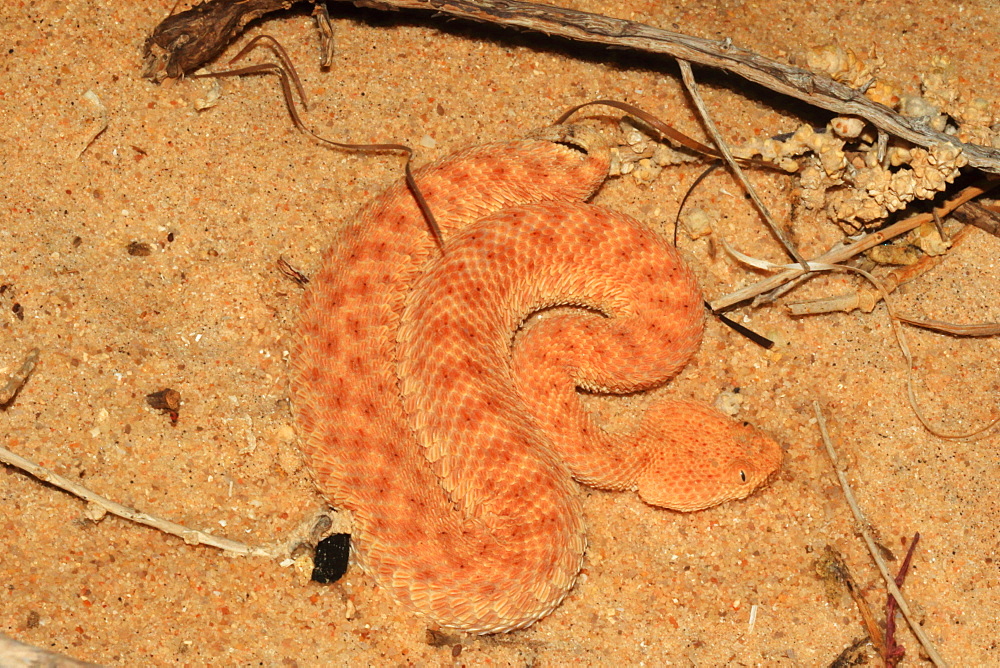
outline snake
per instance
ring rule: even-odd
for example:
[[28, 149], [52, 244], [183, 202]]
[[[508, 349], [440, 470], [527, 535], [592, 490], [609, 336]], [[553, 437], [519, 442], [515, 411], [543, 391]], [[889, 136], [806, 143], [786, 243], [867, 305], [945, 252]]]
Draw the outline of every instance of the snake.
[[403, 179], [364, 206], [334, 237], [304, 295], [292, 361], [291, 385], [302, 451], [319, 490], [333, 506], [352, 511], [352, 550], [357, 563], [401, 605], [440, 627], [481, 634], [520, 630], [552, 612], [570, 592], [585, 560], [586, 532], [580, 484], [607, 490], [635, 491], [647, 505], [689, 512], [744, 498], [773, 478], [781, 463], [782, 449], [771, 436], [704, 403], [675, 398], [656, 398], [631, 427], [614, 430], [586, 408], [582, 394], [626, 395], [657, 389], [677, 374], [697, 351], [704, 329], [704, 307], [696, 277], [674, 247], [636, 219], [588, 202], [607, 178], [611, 151], [599, 132], [582, 124], [542, 129], [526, 139], [472, 146], [416, 170], [413, 176], [442, 233], [443, 247], [429, 234], [427, 220]]

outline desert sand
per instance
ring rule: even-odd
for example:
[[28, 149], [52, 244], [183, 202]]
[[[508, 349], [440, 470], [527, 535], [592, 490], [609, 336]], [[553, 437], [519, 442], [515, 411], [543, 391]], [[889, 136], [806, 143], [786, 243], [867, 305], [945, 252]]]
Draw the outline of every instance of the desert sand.
[[[776, 305], [736, 311], [734, 318], [779, 342], [767, 352], [711, 318], [700, 352], [666, 392], [711, 402], [739, 387], [740, 416], [776, 436], [786, 451], [780, 478], [747, 500], [688, 515], [656, 510], [630, 494], [584, 490], [590, 550], [579, 582], [555, 613], [526, 630], [495, 637], [454, 636], [429, 644], [425, 625], [390, 600], [355, 566], [335, 585], [312, 584], [307, 571], [264, 558], [235, 558], [111, 516], [91, 522], [81, 501], [10, 467], [0, 467], [0, 634], [72, 657], [104, 665], [435, 666], [677, 665], [682, 666], [825, 666], [864, 632], [854, 602], [816, 576], [816, 564], [828, 544], [841, 552], [879, 615], [885, 596], [820, 442], [811, 403], [819, 400], [877, 539], [899, 562], [914, 531], [922, 535], [904, 590], [925, 630], [952, 666], [1000, 665], [995, 622], [1000, 606], [998, 432], [972, 440], [942, 440], [924, 430], [906, 400], [906, 367], [884, 310], [795, 318]], [[141, 78], [143, 41], [173, 3], [45, 2], [6, 3], [0, 10], [0, 286], [0, 373], [12, 373], [31, 348], [40, 348], [40, 363], [16, 400], [0, 416], [2, 445], [123, 504], [254, 545], [283, 539], [324, 505], [298, 455], [288, 387], [288, 356], [303, 290], [275, 268], [279, 255], [309, 275], [334, 230], [402, 172], [399, 156], [349, 153], [315, 145], [292, 126], [271, 76], [224, 80], [217, 104], [198, 112], [215, 84], [202, 78], [155, 84]], [[704, 137], [671, 61], [412, 13], [392, 13], [335, 6], [336, 60], [329, 72], [319, 68], [317, 35], [306, 8], [256, 23], [243, 38], [266, 31], [287, 48], [311, 100], [306, 123], [339, 142], [406, 142], [423, 163], [476, 143], [517, 138], [550, 122], [569, 106], [599, 98], [621, 99], [650, 110], [694, 137]], [[583, 2], [560, 3], [736, 44], [780, 60], [831, 42], [885, 59], [879, 77], [904, 92], [920, 93], [920, 76], [948, 59], [958, 95], [984, 99], [987, 113], [1000, 118], [1000, 79], [994, 63], [1000, 27], [995, 3], [835, 2]], [[929, 420], [949, 432], [981, 427], [998, 411], [1000, 339], [963, 339], [908, 328], [918, 399]], [[999, 321], [1000, 239], [977, 230], [938, 267], [896, 292], [899, 311], [955, 322]], [[697, 71], [722, 134], [734, 143], [793, 131], [801, 122], [824, 124], [830, 116], [720, 72]], [[704, 183], [689, 203], [716, 216], [716, 232], [746, 253], [784, 263], [784, 256], [730, 176], [720, 172]], [[669, 232], [681, 197], [702, 168], [688, 165], [666, 169], [650, 186], [625, 177], [609, 181], [595, 200]], [[712, 238], [681, 237], [681, 244], [712, 299], [762, 276], [733, 262]], [[843, 235], [829, 222], [802, 218], [788, 224], [804, 255], [817, 255]], [[781, 221], [790, 217], [790, 177], [756, 173], [751, 176]], [[856, 288], [856, 278], [830, 274], [809, 280], [794, 296], [814, 298]], [[176, 426], [144, 397], [169, 386], [184, 398]], [[923, 664], [917, 643], [900, 619], [906, 666]], [[615, 129], [618, 111], [583, 113], [608, 131]]]

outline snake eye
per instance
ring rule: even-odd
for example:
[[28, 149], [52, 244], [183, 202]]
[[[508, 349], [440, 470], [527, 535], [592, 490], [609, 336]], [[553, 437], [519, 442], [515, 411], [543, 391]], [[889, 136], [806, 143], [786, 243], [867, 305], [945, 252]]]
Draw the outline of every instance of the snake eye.
[[740, 475], [741, 482], [747, 482], [747, 475], [745, 471], [741, 469], [739, 472], [739, 477]]

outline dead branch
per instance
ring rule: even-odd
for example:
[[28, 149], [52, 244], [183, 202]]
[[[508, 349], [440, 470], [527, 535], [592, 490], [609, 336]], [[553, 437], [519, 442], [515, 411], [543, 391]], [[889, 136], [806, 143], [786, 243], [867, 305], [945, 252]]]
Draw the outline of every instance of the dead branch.
[[110, 513], [137, 523], [146, 525], [181, 538], [187, 543], [193, 545], [203, 544], [221, 549], [234, 555], [275, 557], [280, 555], [277, 546], [263, 548], [253, 547], [200, 531], [191, 529], [166, 519], [138, 511], [110, 500], [66, 478], [0, 446], [0, 463], [18, 468], [43, 481], [85, 500], [88, 504], [85, 514], [93, 521], [99, 521], [105, 514]]
[[[764, 87], [834, 113], [861, 117], [883, 132], [924, 147], [943, 143], [961, 146], [970, 166], [992, 173], [1000, 173], [1000, 150], [961, 142], [954, 137], [933, 130], [920, 120], [902, 116], [891, 109], [868, 99], [859, 91], [819, 74], [770, 59], [732, 44], [730, 40], [714, 41], [673, 32], [636, 22], [546, 5], [504, 0], [355, 0], [353, 4], [380, 9], [410, 9], [430, 11], [454, 17], [538, 32], [563, 38], [667, 56], [730, 72]], [[155, 29], [146, 42], [144, 75], [157, 81], [190, 73], [218, 55], [243, 29], [249, 21], [269, 12], [290, 7], [295, 0], [210, 0], [188, 11], [169, 17]]]
[[[914, 215], [868, 235], [848, 245], [839, 245], [811, 261], [820, 264], [834, 264], [841, 263], [873, 247], [907, 232], [933, 220], [933, 213], [923, 213]], [[710, 302], [710, 308], [715, 312], [723, 311], [735, 305], [786, 285], [805, 274], [801, 267], [794, 265], [772, 276]], [[963, 204], [989, 191], [997, 185], [998, 181], [991, 179], [985, 179], [981, 182], [966, 188], [934, 210], [941, 217], [949, 214]]]
[[818, 401], [814, 400], [813, 406], [823, 442], [845, 497], [857, 522], [857, 526], [868, 549], [886, 584], [889, 593], [894, 599], [913, 633], [917, 638], [935, 666], [942, 668], [948, 665], [938, 653], [930, 639], [916, 620], [893, 578], [888, 572], [885, 562], [882, 558], [868, 529], [869, 525], [857, 501], [842, 469], [835, 449], [828, 432], [824, 416]]
[[193, 72], [222, 53], [225, 49], [243, 30], [249, 22], [265, 14], [291, 7], [298, 0], [209, 0], [183, 12], [169, 16], [158, 25], [144, 44], [144, 76], [158, 82], [166, 78], [179, 78]]
[[11, 402], [26, 382], [37, 364], [40, 352], [38, 348], [33, 348], [28, 354], [19, 368], [12, 373], [4, 384], [0, 388], [0, 408], [4, 407]]
[[6, 668], [101, 668], [99, 664], [80, 661], [64, 655], [19, 642], [0, 633], [0, 664]]

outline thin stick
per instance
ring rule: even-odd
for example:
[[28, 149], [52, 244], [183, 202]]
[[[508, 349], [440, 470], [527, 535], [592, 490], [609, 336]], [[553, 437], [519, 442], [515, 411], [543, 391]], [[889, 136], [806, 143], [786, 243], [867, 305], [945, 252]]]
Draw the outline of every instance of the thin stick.
[[[818, 299], [787, 304], [789, 312], [793, 315], [811, 315], [841, 311], [850, 312], [858, 308], [867, 313], [871, 312], [882, 298], [879, 289], [867, 287], [860, 287], [853, 292]], [[942, 254], [935, 256], [925, 255], [914, 264], [894, 269], [884, 276], [879, 277], [879, 281], [888, 293], [895, 291], [899, 286], [920, 276], [936, 267], [950, 255]], [[951, 253], [967, 239], [974, 227], [970, 225], [963, 225], [952, 238]], [[901, 320], [907, 321], [905, 317], [899, 316]]]
[[414, 150], [407, 145], [390, 143], [378, 144], [355, 144], [333, 141], [320, 136], [307, 127], [298, 112], [292, 90], [292, 83], [297, 88], [303, 108], [307, 108], [304, 89], [295, 70], [282, 47], [271, 36], [263, 35], [254, 39], [229, 62], [232, 63], [241, 58], [258, 45], [263, 38], [268, 38], [266, 43], [277, 55], [282, 64], [265, 63], [229, 70], [192, 75], [192, 78], [218, 78], [256, 74], [274, 74], [278, 76], [287, 109], [294, 125], [301, 131], [314, 140], [337, 148], [354, 151], [400, 151], [405, 153], [404, 174], [405, 181], [429, 228], [431, 234], [440, 252], [444, 253], [445, 244], [442, 232], [431, 209], [415, 180], [411, 167]]
[[0, 657], [7, 668], [20, 667], [73, 668], [103, 668], [98, 664], [80, 661], [70, 657], [16, 641], [0, 633]]
[[[954, 137], [933, 130], [920, 120], [902, 116], [885, 106], [867, 99], [862, 91], [853, 89], [828, 77], [770, 59], [732, 44], [731, 40], [714, 41], [673, 32], [631, 21], [547, 5], [506, 0], [380, 0], [364, 4], [382, 9], [409, 8], [486, 23], [524, 29], [573, 40], [662, 55], [727, 71], [774, 91], [837, 114], [861, 117], [881, 131], [924, 147], [945, 143], [961, 147], [971, 166], [989, 172], [1000, 173], [1000, 150], [961, 142]], [[219, 54], [252, 18], [293, 5], [295, 0], [243, 0], [238, 3], [209, 1], [167, 19], [157, 26], [145, 43], [145, 75], [158, 81], [192, 72]]]
[[[896, 666], [903, 657], [904, 649], [895, 642], [895, 614], [897, 606], [894, 597], [888, 596], [885, 608], [886, 617], [885, 622], [885, 645], [883, 649], [883, 660], [887, 666]], [[916, 547], [920, 539], [920, 533], [916, 532], [910, 544], [905, 557], [897, 573], [895, 580], [897, 587], [902, 587], [909, 569]]]
[[90, 519], [98, 520], [107, 512], [131, 521], [149, 526], [168, 534], [182, 538], [187, 544], [194, 545], [202, 544], [221, 549], [229, 553], [244, 556], [259, 556], [273, 558], [281, 555], [283, 551], [281, 546], [255, 547], [189, 528], [166, 519], [140, 512], [105, 498], [78, 484], [10, 451], [0, 446], [0, 462], [20, 469], [43, 481], [78, 497], [93, 505], [93, 511], [89, 505], [87, 514]]
[[824, 417], [818, 401], [814, 400], [813, 404], [822, 438], [828, 454], [847, 501], [854, 515], [860, 531], [867, 547], [881, 574], [891, 595], [896, 601], [911, 630], [918, 639], [934, 664], [940, 668], [944, 668], [948, 665], [938, 653], [920, 625], [915, 620], [906, 601], [889, 572], [868, 530], [868, 523], [855, 498], [847, 479], [840, 466], [839, 460], [828, 433]]
[[[852, 244], [835, 247], [808, 263], [839, 264], [862, 252], [933, 220], [933, 216], [927, 212], [912, 216], [866, 236]], [[724, 296], [710, 303], [712, 310], [717, 312], [780, 287], [806, 273], [801, 267], [790, 267], [768, 278]], [[935, 209], [939, 215], [946, 215], [962, 204], [981, 195], [997, 186], [1000, 182], [994, 178], [984, 180], [959, 192], [956, 196]]]
[[683, 60], [678, 60], [683, 82], [701, 118], [702, 122], [723, 158], [733, 173], [741, 183], [744, 189], [749, 195], [770, 229], [780, 242], [788, 254], [800, 264], [804, 272], [808, 272], [808, 267], [804, 259], [774, 220], [765, 204], [760, 198], [732, 155], [727, 143], [723, 139], [705, 105], [701, 97], [689, 63]]
[[[661, 140], [669, 140], [693, 152], [718, 159], [722, 157], [718, 151], [682, 133], [652, 114], [636, 106], [616, 100], [606, 99], [598, 99], [577, 105], [565, 111], [553, 124], [558, 125], [565, 123], [571, 116], [581, 109], [592, 106], [607, 106], [618, 109], [639, 119], [653, 130], [661, 135]], [[768, 165], [777, 169], [776, 165]]]
[[959, 336], [978, 337], [990, 337], [1000, 334], [1000, 323], [992, 322], [967, 324], [953, 323], [930, 319], [922, 319], [907, 315], [896, 314], [895, 317], [902, 322], [918, 327], [930, 330]]
[[0, 407], [3, 407], [10, 403], [25, 383], [37, 364], [40, 352], [38, 348], [33, 348], [28, 354], [24, 361], [18, 369], [10, 375], [7, 381], [0, 390]]

